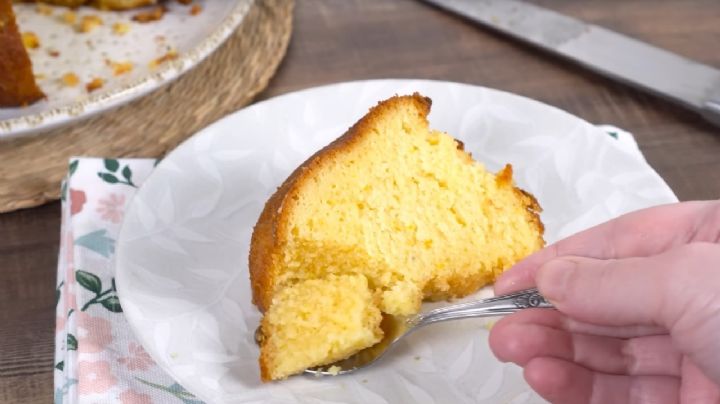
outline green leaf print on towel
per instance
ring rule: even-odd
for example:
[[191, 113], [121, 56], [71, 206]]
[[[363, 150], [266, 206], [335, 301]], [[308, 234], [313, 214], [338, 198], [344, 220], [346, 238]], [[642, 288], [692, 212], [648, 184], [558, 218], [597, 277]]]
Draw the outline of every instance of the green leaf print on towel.
[[85, 303], [81, 309], [81, 311], [85, 311], [91, 306], [95, 304], [99, 304], [110, 312], [121, 313], [122, 310], [119, 299], [116, 295], [115, 282], [113, 277], [111, 281], [111, 287], [104, 291], [102, 291], [102, 280], [97, 276], [84, 270], [77, 270], [75, 274], [77, 282], [87, 290], [94, 293], [95, 297]]
[[82, 286], [86, 289], [96, 294], [100, 293], [102, 288], [102, 284], [100, 278], [93, 274], [79, 269], [76, 273], [76, 281]]
[[118, 170], [119, 166], [119, 162], [115, 159], [104, 159], [104, 165], [106, 169], [112, 172], [116, 172]]
[[185, 390], [182, 386], [177, 383], [167, 386], [165, 386], [150, 382], [140, 378], [136, 377], [134, 378], [144, 384], [154, 388], [160, 390], [167, 392], [175, 396], [185, 404], [205, 404], [199, 400], [191, 393]]
[[108, 310], [117, 313], [122, 312], [122, 308], [121, 307], [120, 302], [117, 296], [112, 296], [100, 301], [100, 304]]
[[105, 172], [98, 172], [98, 177], [102, 179], [105, 182], [111, 184], [122, 184], [138, 188], [132, 181], [132, 171], [129, 165], [125, 165], [118, 175], [118, 171], [120, 167], [120, 163], [115, 159], [104, 159], [104, 166], [107, 171]]
[[76, 337], [71, 334], [67, 333], [67, 349], [68, 351], [73, 350], [77, 350], [78, 342], [76, 338]]
[[61, 291], [63, 284], [64, 286], [64, 281], [61, 281], [59, 285], [56, 288], [55, 294], [56, 300], [55, 306], [56, 304], [56, 308], [60, 300], [61, 295]]

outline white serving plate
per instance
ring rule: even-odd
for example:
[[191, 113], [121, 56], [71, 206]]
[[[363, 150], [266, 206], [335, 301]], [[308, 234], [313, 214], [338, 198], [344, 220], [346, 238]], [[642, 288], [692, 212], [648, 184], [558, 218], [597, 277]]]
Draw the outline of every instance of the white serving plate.
[[[465, 148], [494, 171], [508, 162], [513, 164], [518, 185], [534, 194], [542, 205], [548, 243], [629, 211], [678, 200], [666, 184], [643, 159], [619, 146], [617, 141], [595, 126], [558, 109], [520, 96], [481, 87], [440, 81], [378, 80], [330, 85], [281, 96], [238, 111], [201, 131], [166, 157], [141, 188], [129, 207], [117, 246], [117, 286], [126, 317], [141, 343], [158, 364], [190, 391], [209, 403], [529, 403], [542, 401], [526, 385], [517, 366], [497, 362], [487, 346], [488, 331], [483, 321], [469, 320], [439, 324], [415, 332], [390, 353], [388, 357], [368, 370], [333, 378], [294, 377], [283, 382], [261, 384], [253, 334], [261, 315], [252, 304], [247, 265], [250, 233], [267, 198], [298, 164], [342, 133], [378, 101], [395, 94], [419, 92], [432, 98], [431, 126], [454, 135], [465, 143]], [[487, 288], [471, 298], [490, 294]]]

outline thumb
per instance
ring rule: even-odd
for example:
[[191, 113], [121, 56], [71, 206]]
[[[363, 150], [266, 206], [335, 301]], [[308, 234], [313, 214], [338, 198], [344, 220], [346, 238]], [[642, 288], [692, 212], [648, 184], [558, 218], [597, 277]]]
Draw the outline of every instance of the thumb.
[[535, 278], [539, 291], [562, 312], [573, 319], [601, 325], [623, 326], [630, 325], [655, 325], [663, 327], [669, 331], [679, 350], [688, 355], [716, 382], [720, 381], [720, 295], [720, 245], [705, 243], [691, 243], [654, 256], [609, 260], [602, 260], [579, 257], [565, 257], [553, 259], [539, 268]]

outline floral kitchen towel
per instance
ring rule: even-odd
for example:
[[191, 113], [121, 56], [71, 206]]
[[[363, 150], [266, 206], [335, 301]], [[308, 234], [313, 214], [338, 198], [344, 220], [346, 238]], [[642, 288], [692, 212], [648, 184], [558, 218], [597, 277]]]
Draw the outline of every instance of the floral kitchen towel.
[[70, 160], [68, 176], [62, 187], [62, 234], [57, 274], [56, 305], [55, 403], [194, 404], [203, 404], [158, 367], [136, 340], [125, 319], [115, 289], [113, 259], [115, 242], [125, 210], [137, 189], [154, 168], [156, 161], [149, 159], [111, 159], [79, 158]]

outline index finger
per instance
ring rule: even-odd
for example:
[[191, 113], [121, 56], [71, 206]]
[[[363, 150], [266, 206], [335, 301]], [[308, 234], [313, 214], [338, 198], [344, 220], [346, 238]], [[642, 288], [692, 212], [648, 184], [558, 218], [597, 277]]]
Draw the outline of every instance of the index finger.
[[720, 229], [720, 204], [716, 201], [697, 201], [658, 206], [633, 212], [596, 226], [559, 241], [529, 256], [512, 267], [499, 277], [495, 284], [495, 294], [502, 294], [534, 286], [535, 271], [545, 263], [557, 257], [566, 256], [576, 256], [600, 259], [611, 259], [633, 257], [645, 257], [663, 252], [673, 247], [693, 241], [701, 241], [716, 242]]

